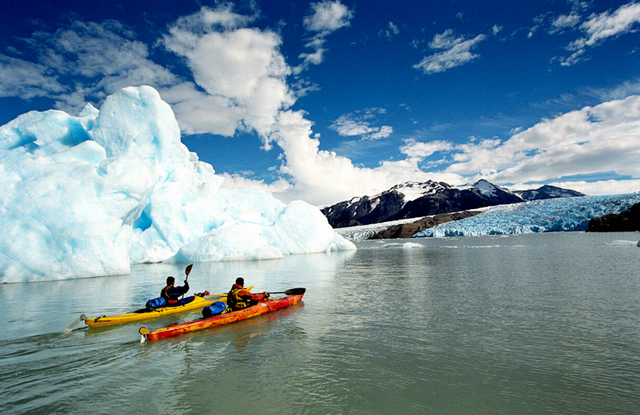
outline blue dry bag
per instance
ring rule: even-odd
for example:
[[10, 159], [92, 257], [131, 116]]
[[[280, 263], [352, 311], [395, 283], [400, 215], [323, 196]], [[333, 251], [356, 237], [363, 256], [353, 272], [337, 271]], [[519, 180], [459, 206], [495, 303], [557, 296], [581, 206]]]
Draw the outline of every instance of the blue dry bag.
[[216, 301], [211, 305], [203, 308], [202, 313], [204, 318], [207, 318], [221, 314], [227, 307], [224, 303], [220, 301]]
[[154, 309], [164, 307], [167, 305], [166, 300], [164, 297], [159, 297], [157, 298], [151, 299], [146, 303], [146, 307], [150, 309]]

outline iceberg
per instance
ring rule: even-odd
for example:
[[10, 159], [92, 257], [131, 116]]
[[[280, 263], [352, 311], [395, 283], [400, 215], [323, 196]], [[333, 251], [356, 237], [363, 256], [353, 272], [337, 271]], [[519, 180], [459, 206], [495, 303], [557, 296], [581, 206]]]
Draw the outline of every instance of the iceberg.
[[215, 174], [212, 166], [201, 161], [181, 143], [178, 123], [171, 108], [152, 87], [143, 86], [125, 88], [108, 97], [99, 110], [88, 104], [77, 117], [55, 110], [23, 114], [0, 128], [0, 223], [4, 232], [0, 244], [0, 283], [36, 281], [128, 274], [131, 264], [163, 262], [191, 262], [272, 259], [287, 255], [355, 249], [355, 245], [334, 232], [318, 208], [301, 201], [285, 204], [266, 191], [254, 189], [221, 189], [223, 178]]
[[590, 219], [613, 213], [622, 213], [640, 201], [640, 193], [633, 194], [601, 196], [590, 196], [550, 199], [506, 205], [501, 205], [489, 208], [481, 214], [458, 221], [450, 222], [427, 229], [414, 235], [414, 237], [438, 237], [461, 236], [498, 235], [547, 232], [580, 231], [586, 231]]

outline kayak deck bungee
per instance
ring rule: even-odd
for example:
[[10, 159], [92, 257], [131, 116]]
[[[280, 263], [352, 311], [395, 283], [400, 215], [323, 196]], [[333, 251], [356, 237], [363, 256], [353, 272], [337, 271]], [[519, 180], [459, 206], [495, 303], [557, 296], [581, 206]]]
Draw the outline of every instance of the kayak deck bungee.
[[151, 341], [175, 336], [186, 333], [202, 330], [243, 320], [269, 313], [282, 308], [294, 305], [299, 303], [304, 295], [304, 293], [296, 295], [291, 295], [284, 298], [268, 300], [244, 309], [228, 313], [181, 323], [171, 325], [154, 331], [150, 331], [143, 327], [138, 331], [143, 335], [142, 342], [145, 338]]
[[[226, 304], [227, 293], [222, 294], [204, 295], [195, 295], [195, 299], [188, 303], [176, 306], [164, 307], [146, 311], [144, 309], [133, 312], [123, 314], [108, 316], [104, 315], [96, 318], [82, 318], [89, 327], [96, 328], [147, 320], [184, 312], [206, 307], [217, 301], [221, 301]], [[254, 287], [251, 286], [246, 289], [250, 290]]]

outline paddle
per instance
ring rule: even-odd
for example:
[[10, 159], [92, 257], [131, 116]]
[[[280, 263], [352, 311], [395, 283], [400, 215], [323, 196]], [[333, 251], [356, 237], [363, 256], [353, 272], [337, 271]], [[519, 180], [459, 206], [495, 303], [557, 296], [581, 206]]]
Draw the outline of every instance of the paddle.
[[[186, 277], [184, 281], [186, 283], [187, 283], [188, 277], [190, 273], [193, 266], [193, 264], [190, 264], [186, 267], [185, 272]], [[184, 298], [184, 294], [183, 294], [181, 298]]]
[[64, 330], [63, 333], [69, 333], [82, 321], [86, 320], [86, 318], [85, 314], [82, 314]]
[[186, 267], [185, 272], [186, 277], [185, 279], [185, 283], [188, 279], [188, 277], [190, 273], [193, 266], [193, 264], [190, 264]]
[[289, 296], [292, 295], [300, 295], [305, 293], [306, 292], [306, 288], [294, 288], [286, 291], [280, 292], [269, 292], [269, 294], [285, 294]]
[[144, 343], [146, 339], [146, 334], [147, 336], [150, 332], [151, 331], [145, 328], [146, 327], [142, 327], [138, 330], [141, 335], [140, 343]]

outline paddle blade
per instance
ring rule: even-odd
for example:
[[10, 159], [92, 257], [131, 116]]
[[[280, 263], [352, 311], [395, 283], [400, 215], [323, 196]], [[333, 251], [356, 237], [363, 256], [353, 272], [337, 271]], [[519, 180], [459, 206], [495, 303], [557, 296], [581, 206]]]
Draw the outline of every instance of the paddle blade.
[[86, 320], [86, 316], [83, 314], [82, 314], [64, 330], [63, 333], [68, 333], [72, 331], [80, 322]]
[[287, 296], [294, 295], [301, 295], [305, 293], [306, 292], [306, 288], [294, 288], [284, 292], [284, 294], [289, 295]]
[[190, 273], [193, 266], [193, 264], [190, 264], [186, 267], [185, 272], [185, 273], [187, 277]]
[[139, 330], [140, 335], [141, 333], [140, 343], [144, 343], [146, 339], [146, 337], [150, 332], [149, 330], [144, 327], [141, 327]]

